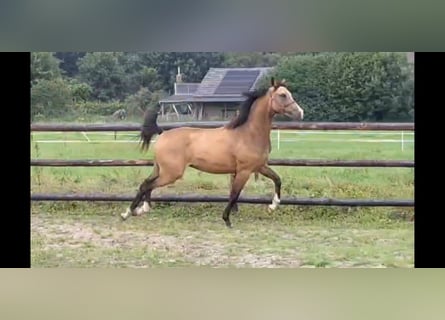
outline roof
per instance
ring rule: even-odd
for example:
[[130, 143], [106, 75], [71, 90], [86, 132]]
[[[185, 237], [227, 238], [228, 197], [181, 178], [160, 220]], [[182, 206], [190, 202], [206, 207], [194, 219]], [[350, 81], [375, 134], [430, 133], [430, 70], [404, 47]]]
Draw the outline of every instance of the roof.
[[[161, 103], [210, 102], [243, 102], [246, 98], [242, 93], [249, 91], [253, 91], [261, 78], [267, 73], [273, 69], [269, 67], [258, 67], [254, 68], [210, 68], [201, 83], [179, 83], [175, 84], [175, 94], [159, 101]], [[187, 87], [187, 93], [185, 91]]]

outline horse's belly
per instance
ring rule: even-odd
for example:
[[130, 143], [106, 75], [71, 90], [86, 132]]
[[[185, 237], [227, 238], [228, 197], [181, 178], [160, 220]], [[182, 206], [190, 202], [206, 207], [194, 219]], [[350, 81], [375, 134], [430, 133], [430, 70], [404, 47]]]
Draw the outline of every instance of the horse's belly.
[[234, 173], [236, 168], [235, 162], [230, 159], [226, 159], [215, 157], [196, 157], [191, 161], [190, 166], [194, 168], [205, 172], [212, 173]]
[[189, 144], [188, 155], [187, 159], [190, 166], [199, 170], [210, 173], [231, 173], [235, 172], [236, 162], [231, 150], [233, 144], [227, 135], [219, 129], [203, 129], [199, 131], [195, 131], [195, 134], [190, 137], [191, 144]]

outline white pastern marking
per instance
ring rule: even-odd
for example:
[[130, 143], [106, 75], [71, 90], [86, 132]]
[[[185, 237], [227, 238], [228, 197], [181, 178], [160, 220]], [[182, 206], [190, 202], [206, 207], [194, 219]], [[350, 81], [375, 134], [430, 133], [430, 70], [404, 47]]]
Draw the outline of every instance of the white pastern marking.
[[279, 199], [277, 194], [275, 194], [273, 200], [272, 199], [272, 204], [269, 205], [270, 210], [275, 210], [280, 202], [280, 199]]
[[150, 211], [151, 207], [150, 207], [148, 202], [146, 201], [144, 201], [143, 206], [142, 208], [145, 213], [148, 213]]
[[121, 212], [121, 216], [123, 219], [127, 219], [130, 215], [131, 213], [130, 208], [127, 208], [126, 212], [122, 213]]

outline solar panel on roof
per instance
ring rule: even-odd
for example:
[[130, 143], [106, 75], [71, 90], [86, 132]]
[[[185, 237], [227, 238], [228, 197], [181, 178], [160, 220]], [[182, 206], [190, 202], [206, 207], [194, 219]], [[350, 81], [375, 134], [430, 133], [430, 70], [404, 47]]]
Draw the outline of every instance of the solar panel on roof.
[[260, 72], [259, 70], [230, 70], [226, 72], [226, 74], [219, 85], [215, 90], [214, 94], [240, 94], [247, 91], [251, 88], [258, 76]]

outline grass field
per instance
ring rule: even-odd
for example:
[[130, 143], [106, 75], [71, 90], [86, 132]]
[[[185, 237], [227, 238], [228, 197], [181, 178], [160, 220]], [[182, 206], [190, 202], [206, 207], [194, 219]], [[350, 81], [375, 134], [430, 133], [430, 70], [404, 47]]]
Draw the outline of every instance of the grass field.
[[[32, 267], [124, 267], [189, 266], [202, 265], [214, 267], [413, 267], [414, 255], [413, 208], [356, 208], [293, 206], [280, 206], [276, 212], [269, 213], [264, 205], [240, 204], [240, 213], [232, 215], [233, 230], [227, 230], [221, 218], [224, 204], [159, 203], [147, 216], [132, 217], [126, 222], [120, 221], [119, 213], [124, 211], [130, 203], [41, 202], [32, 203]], [[414, 195], [414, 168], [334, 168], [312, 167], [273, 167], [283, 179], [282, 197], [326, 197], [348, 199], [412, 199]], [[272, 158], [321, 159], [361, 159], [414, 160], [413, 132], [405, 132], [402, 151], [401, 132], [293, 132], [281, 131], [278, 150], [277, 132], [272, 133]], [[151, 167], [90, 167], [62, 168], [32, 167], [31, 191], [37, 193], [89, 193], [134, 194], [142, 181], [151, 171]], [[31, 158], [55, 159], [151, 159], [151, 150], [146, 154], [139, 153], [137, 133], [53, 133], [33, 132], [31, 144]], [[152, 194], [183, 194], [196, 193], [222, 195], [228, 195], [229, 179], [228, 175], [212, 175], [188, 169], [183, 179], [171, 186], [156, 190]], [[273, 183], [262, 177], [256, 182], [251, 178], [242, 195], [260, 195], [273, 197]]]

